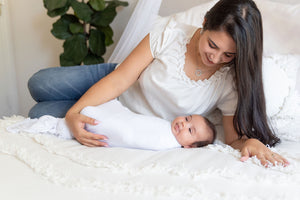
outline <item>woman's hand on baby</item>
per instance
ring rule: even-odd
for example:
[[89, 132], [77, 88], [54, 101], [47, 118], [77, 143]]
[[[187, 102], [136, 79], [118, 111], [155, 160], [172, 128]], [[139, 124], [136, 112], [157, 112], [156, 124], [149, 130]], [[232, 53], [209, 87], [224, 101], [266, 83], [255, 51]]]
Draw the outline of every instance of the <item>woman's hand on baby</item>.
[[249, 157], [256, 156], [260, 161], [263, 166], [268, 167], [271, 165], [278, 165], [287, 166], [290, 164], [289, 163], [285, 158], [278, 154], [271, 151], [271, 150], [258, 140], [256, 139], [247, 139], [244, 144], [242, 149], [241, 150], [241, 155], [242, 155], [240, 160], [244, 162], [244, 161], [248, 160]]
[[86, 146], [93, 147], [107, 146], [107, 143], [99, 141], [100, 140], [107, 140], [107, 137], [103, 135], [96, 134], [89, 132], [84, 129], [86, 123], [89, 124], [93, 125], [97, 125], [99, 123], [98, 121], [94, 119], [78, 113], [67, 113], [65, 119], [69, 128], [78, 142]]

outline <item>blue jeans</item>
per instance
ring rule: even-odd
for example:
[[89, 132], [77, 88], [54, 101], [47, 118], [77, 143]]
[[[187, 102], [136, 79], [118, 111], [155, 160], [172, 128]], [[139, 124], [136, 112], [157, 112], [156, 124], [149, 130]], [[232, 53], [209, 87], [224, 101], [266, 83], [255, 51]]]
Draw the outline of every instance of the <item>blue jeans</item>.
[[43, 69], [36, 73], [29, 79], [28, 84], [28, 88], [32, 97], [37, 103], [30, 111], [28, 115], [31, 118], [37, 118], [44, 115], [51, 115], [57, 117], [64, 117], [66, 113], [73, 104], [94, 84], [102, 78], [114, 70], [117, 64], [107, 63], [102, 64], [90, 65], [83, 66], [63, 67], [58, 67]]

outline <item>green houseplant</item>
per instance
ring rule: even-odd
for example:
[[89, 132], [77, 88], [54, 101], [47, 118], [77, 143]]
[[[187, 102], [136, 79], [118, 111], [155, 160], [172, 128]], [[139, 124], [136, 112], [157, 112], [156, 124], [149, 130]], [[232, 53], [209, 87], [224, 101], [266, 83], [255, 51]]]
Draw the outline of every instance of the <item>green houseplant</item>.
[[112, 0], [108, 1], [100, 0], [89, 0], [86, 2], [83, 0], [80, 1], [76, 0], [43, 0], [44, 6], [47, 10], [48, 16], [53, 17], [61, 16], [53, 25], [51, 32], [56, 38], [65, 40], [63, 44], [64, 52], [60, 56], [60, 64], [63, 66], [68, 66], [84, 64], [92, 64], [104, 62], [103, 56], [106, 51], [106, 47], [113, 43], [112, 37], [113, 35], [113, 31], [110, 25], [116, 15], [116, 7], [121, 6], [128, 6], [128, 3], [124, 1]]

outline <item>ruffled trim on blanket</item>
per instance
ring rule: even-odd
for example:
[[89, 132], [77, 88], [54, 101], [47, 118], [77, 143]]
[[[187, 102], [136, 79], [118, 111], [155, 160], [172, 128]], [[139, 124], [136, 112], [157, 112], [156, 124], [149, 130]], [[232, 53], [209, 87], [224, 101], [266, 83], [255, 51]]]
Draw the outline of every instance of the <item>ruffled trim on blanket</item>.
[[[224, 144], [216, 145], [210, 145], [204, 148], [196, 149], [178, 149], [169, 151], [157, 152], [141, 150], [114, 148], [90, 148], [80, 145], [75, 140], [62, 140], [52, 136], [36, 134], [13, 134], [5, 131], [5, 127], [23, 119], [20, 117], [14, 117], [0, 120], [0, 152], [14, 156], [25, 163], [37, 173], [48, 179], [51, 182], [69, 187], [88, 188], [93, 188], [104, 192], [115, 193], [124, 192], [139, 196], [140, 195], [150, 196], [171, 197], [182, 199], [205, 199], [258, 199], [263, 198], [278, 199], [278, 193], [269, 194], [257, 193], [252, 195], [233, 193], [226, 193], [219, 191], [214, 191], [216, 187], [212, 187], [214, 180], [218, 180], [225, 187], [228, 181], [235, 184], [244, 183], [255, 185], [276, 184], [278, 187], [287, 185], [292, 188], [300, 185], [300, 170], [298, 165], [300, 162], [299, 153], [293, 155], [289, 153], [275, 149], [284, 156], [291, 162], [291, 166], [285, 168], [281, 166], [277, 166], [266, 169], [261, 166], [256, 158], [250, 158], [246, 163], [239, 162], [240, 152]], [[189, 157], [195, 155], [204, 156], [210, 155], [215, 156], [221, 159], [213, 158], [215, 162], [203, 167], [205, 165], [200, 156], [198, 161]], [[217, 165], [222, 159], [225, 160], [222, 165]], [[140, 156], [132, 160], [133, 155]], [[170, 180], [177, 180], [170, 185]], [[122, 155], [116, 157], [121, 151]], [[159, 176], [159, 180], [154, 178]], [[289, 194], [284, 194], [289, 197]], [[199, 164], [199, 166], [193, 166]]]

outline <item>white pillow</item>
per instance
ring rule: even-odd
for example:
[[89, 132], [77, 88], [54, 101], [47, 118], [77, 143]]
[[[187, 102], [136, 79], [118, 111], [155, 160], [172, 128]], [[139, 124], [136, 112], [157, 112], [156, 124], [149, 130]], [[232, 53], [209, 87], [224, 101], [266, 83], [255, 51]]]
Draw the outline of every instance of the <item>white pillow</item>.
[[300, 55], [292, 55], [272, 54], [274, 55], [264, 56], [263, 59], [263, 78], [265, 93], [266, 101], [267, 113], [270, 119], [270, 122], [275, 129], [278, 136], [283, 139], [287, 139], [296, 141], [300, 141], [300, 136], [299, 132], [300, 124], [299, 122], [300, 118], [300, 98], [295, 87], [297, 83], [297, 72], [300, 68]]
[[272, 2], [267, 0], [255, 0], [257, 6], [260, 10], [262, 17], [263, 21], [264, 39], [264, 52], [268, 54], [272, 53], [291, 54], [300, 54], [300, 47], [299, 43], [300, 31], [300, 3], [294, 5], [290, 4], [276, 2]]
[[283, 109], [286, 101], [288, 97], [296, 93], [297, 71], [300, 67], [300, 55], [292, 55], [272, 54], [274, 55], [263, 56], [263, 81], [266, 100], [267, 113], [269, 117], [273, 117], [279, 114]]
[[266, 103], [267, 114], [268, 116], [272, 116], [278, 113], [282, 107], [283, 105], [284, 100], [289, 94], [289, 88], [291, 87], [291, 83], [288, 78], [285, 72], [285, 71], [278, 66], [274, 57], [263, 57], [263, 80]]
[[191, 8], [186, 11], [175, 14], [174, 18], [179, 22], [192, 25], [196, 27], [202, 27], [202, 22], [203, 24], [205, 14], [219, 1], [216, 0], [212, 0], [210, 1]]

